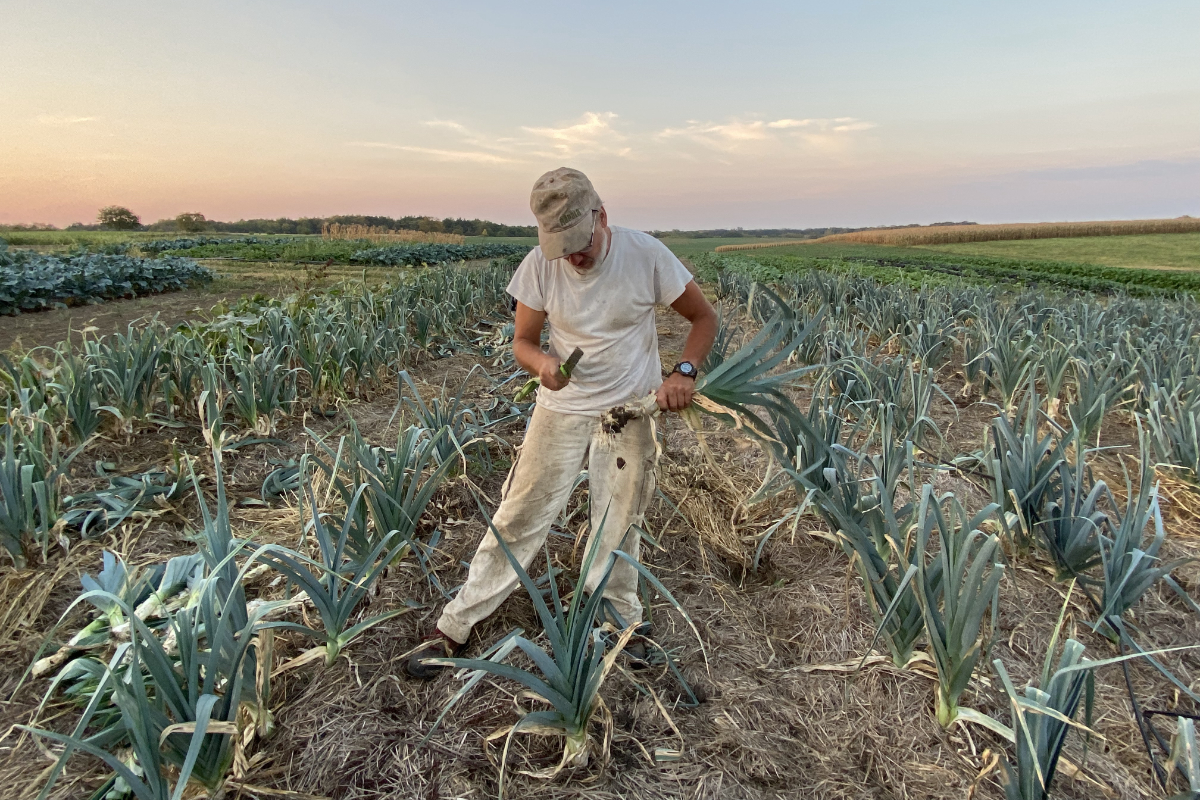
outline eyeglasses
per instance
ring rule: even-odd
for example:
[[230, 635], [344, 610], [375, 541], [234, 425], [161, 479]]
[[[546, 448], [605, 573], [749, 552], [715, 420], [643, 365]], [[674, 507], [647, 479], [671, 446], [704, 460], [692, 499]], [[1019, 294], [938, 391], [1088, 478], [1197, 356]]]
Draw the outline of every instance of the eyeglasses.
[[569, 257], [573, 255], [586, 255], [592, 248], [594, 241], [596, 227], [599, 211], [597, 210], [593, 210], [593, 225], [591, 235], [587, 246], [582, 250], [567, 254], [563, 257]]

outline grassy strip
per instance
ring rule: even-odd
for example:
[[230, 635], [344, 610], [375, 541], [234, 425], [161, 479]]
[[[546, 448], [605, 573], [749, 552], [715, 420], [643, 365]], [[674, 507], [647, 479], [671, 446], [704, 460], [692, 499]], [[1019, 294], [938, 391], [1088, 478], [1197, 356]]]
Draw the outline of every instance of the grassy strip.
[[1200, 233], [1146, 235], [1131, 236], [1022, 240], [923, 246], [920, 248], [942, 255], [979, 256], [1023, 260], [1051, 260], [1129, 268], [1200, 270]]

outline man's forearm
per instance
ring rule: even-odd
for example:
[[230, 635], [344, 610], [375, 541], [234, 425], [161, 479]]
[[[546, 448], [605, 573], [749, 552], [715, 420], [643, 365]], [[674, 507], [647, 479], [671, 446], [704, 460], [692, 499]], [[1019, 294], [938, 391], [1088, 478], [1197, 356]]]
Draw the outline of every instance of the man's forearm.
[[542, 351], [540, 345], [519, 338], [514, 340], [513, 347], [513, 353], [517, 362], [526, 372], [535, 376], [539, 374], [547, 354]]
[[685, 342], [681, 360], [689, 362], [699, 368], [707, 356], [715, 340], [717, 329], [717, 323], [715, 315], [704, 315], [693, 321], [691, 329]]

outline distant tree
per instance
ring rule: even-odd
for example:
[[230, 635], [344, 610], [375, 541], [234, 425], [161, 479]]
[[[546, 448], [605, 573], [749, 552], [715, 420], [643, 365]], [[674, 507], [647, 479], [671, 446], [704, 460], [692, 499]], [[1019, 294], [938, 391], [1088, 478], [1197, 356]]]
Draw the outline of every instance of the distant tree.
[[185, 212], [178, 215], [175, 220], [180, 231], [190, 233], [200, 232], [206, 229], [207, 225], [207, 220], [203, 214], [196, 212]]
[[117, 230], [135, 230], [140, 228], [140, 218], [127, 208], [119, 206], [109, 206], [101, 209], [98, 214], [98, 221], [102, 228]]

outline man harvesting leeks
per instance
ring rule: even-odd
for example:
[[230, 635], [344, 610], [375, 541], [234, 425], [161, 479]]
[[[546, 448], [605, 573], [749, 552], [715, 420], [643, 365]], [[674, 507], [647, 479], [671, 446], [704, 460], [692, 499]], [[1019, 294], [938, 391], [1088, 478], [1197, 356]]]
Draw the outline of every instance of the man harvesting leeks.
[[[698, 369], [712, 345], [717, 329], [716, 314], [685, 268], [666, 246], [646, 233], [609, 225], [606, 210], [588, 178], [578, 170], [559, 168], [537, 179], [529, 203], [537, 220], [539, 242], [518, 267], [507, 289], [516, 302], [514, 352], [517, 362], [540, 381], [531, 422], [503, 489], [493, 526], [525, 568], [546, 540], [551, 524], [565, 506], [580, 469], [586, 465], [589, 477], [591, 532], [602, 537], [583, 589], [590, 593], [601, 581], [612, 549], [621, 549], [636, 557], [640, 538], [629, 527], [640, 524], [655, 489], [656, 448], [651, 418], [632, 419], [614, 434], [601, 430], [601, 416], [607, 409], [654, 392], [661, 411], [679, 411], [691, 404]], [[405, 667], [412, 677], [431, 678], [440, 667], [424, 660], [460, 655], [474, 625], [489, 616], [518, 585], [517, 575], [495, 537], [486, 531], [469, 568], [468, 579]], [[680, 362], [662, 379], [654, 307], [667, 304], [692, 323]], [[618, 559], [603, 594], [622, 627], [641, 620], [643, 611], [637, 592], [638, 576], [633, 566]], [[549, 320], [549, 353], [541, 350], [541, 331]], [[577, 348], [583, 354], [572, 369], [560, 369]]]

